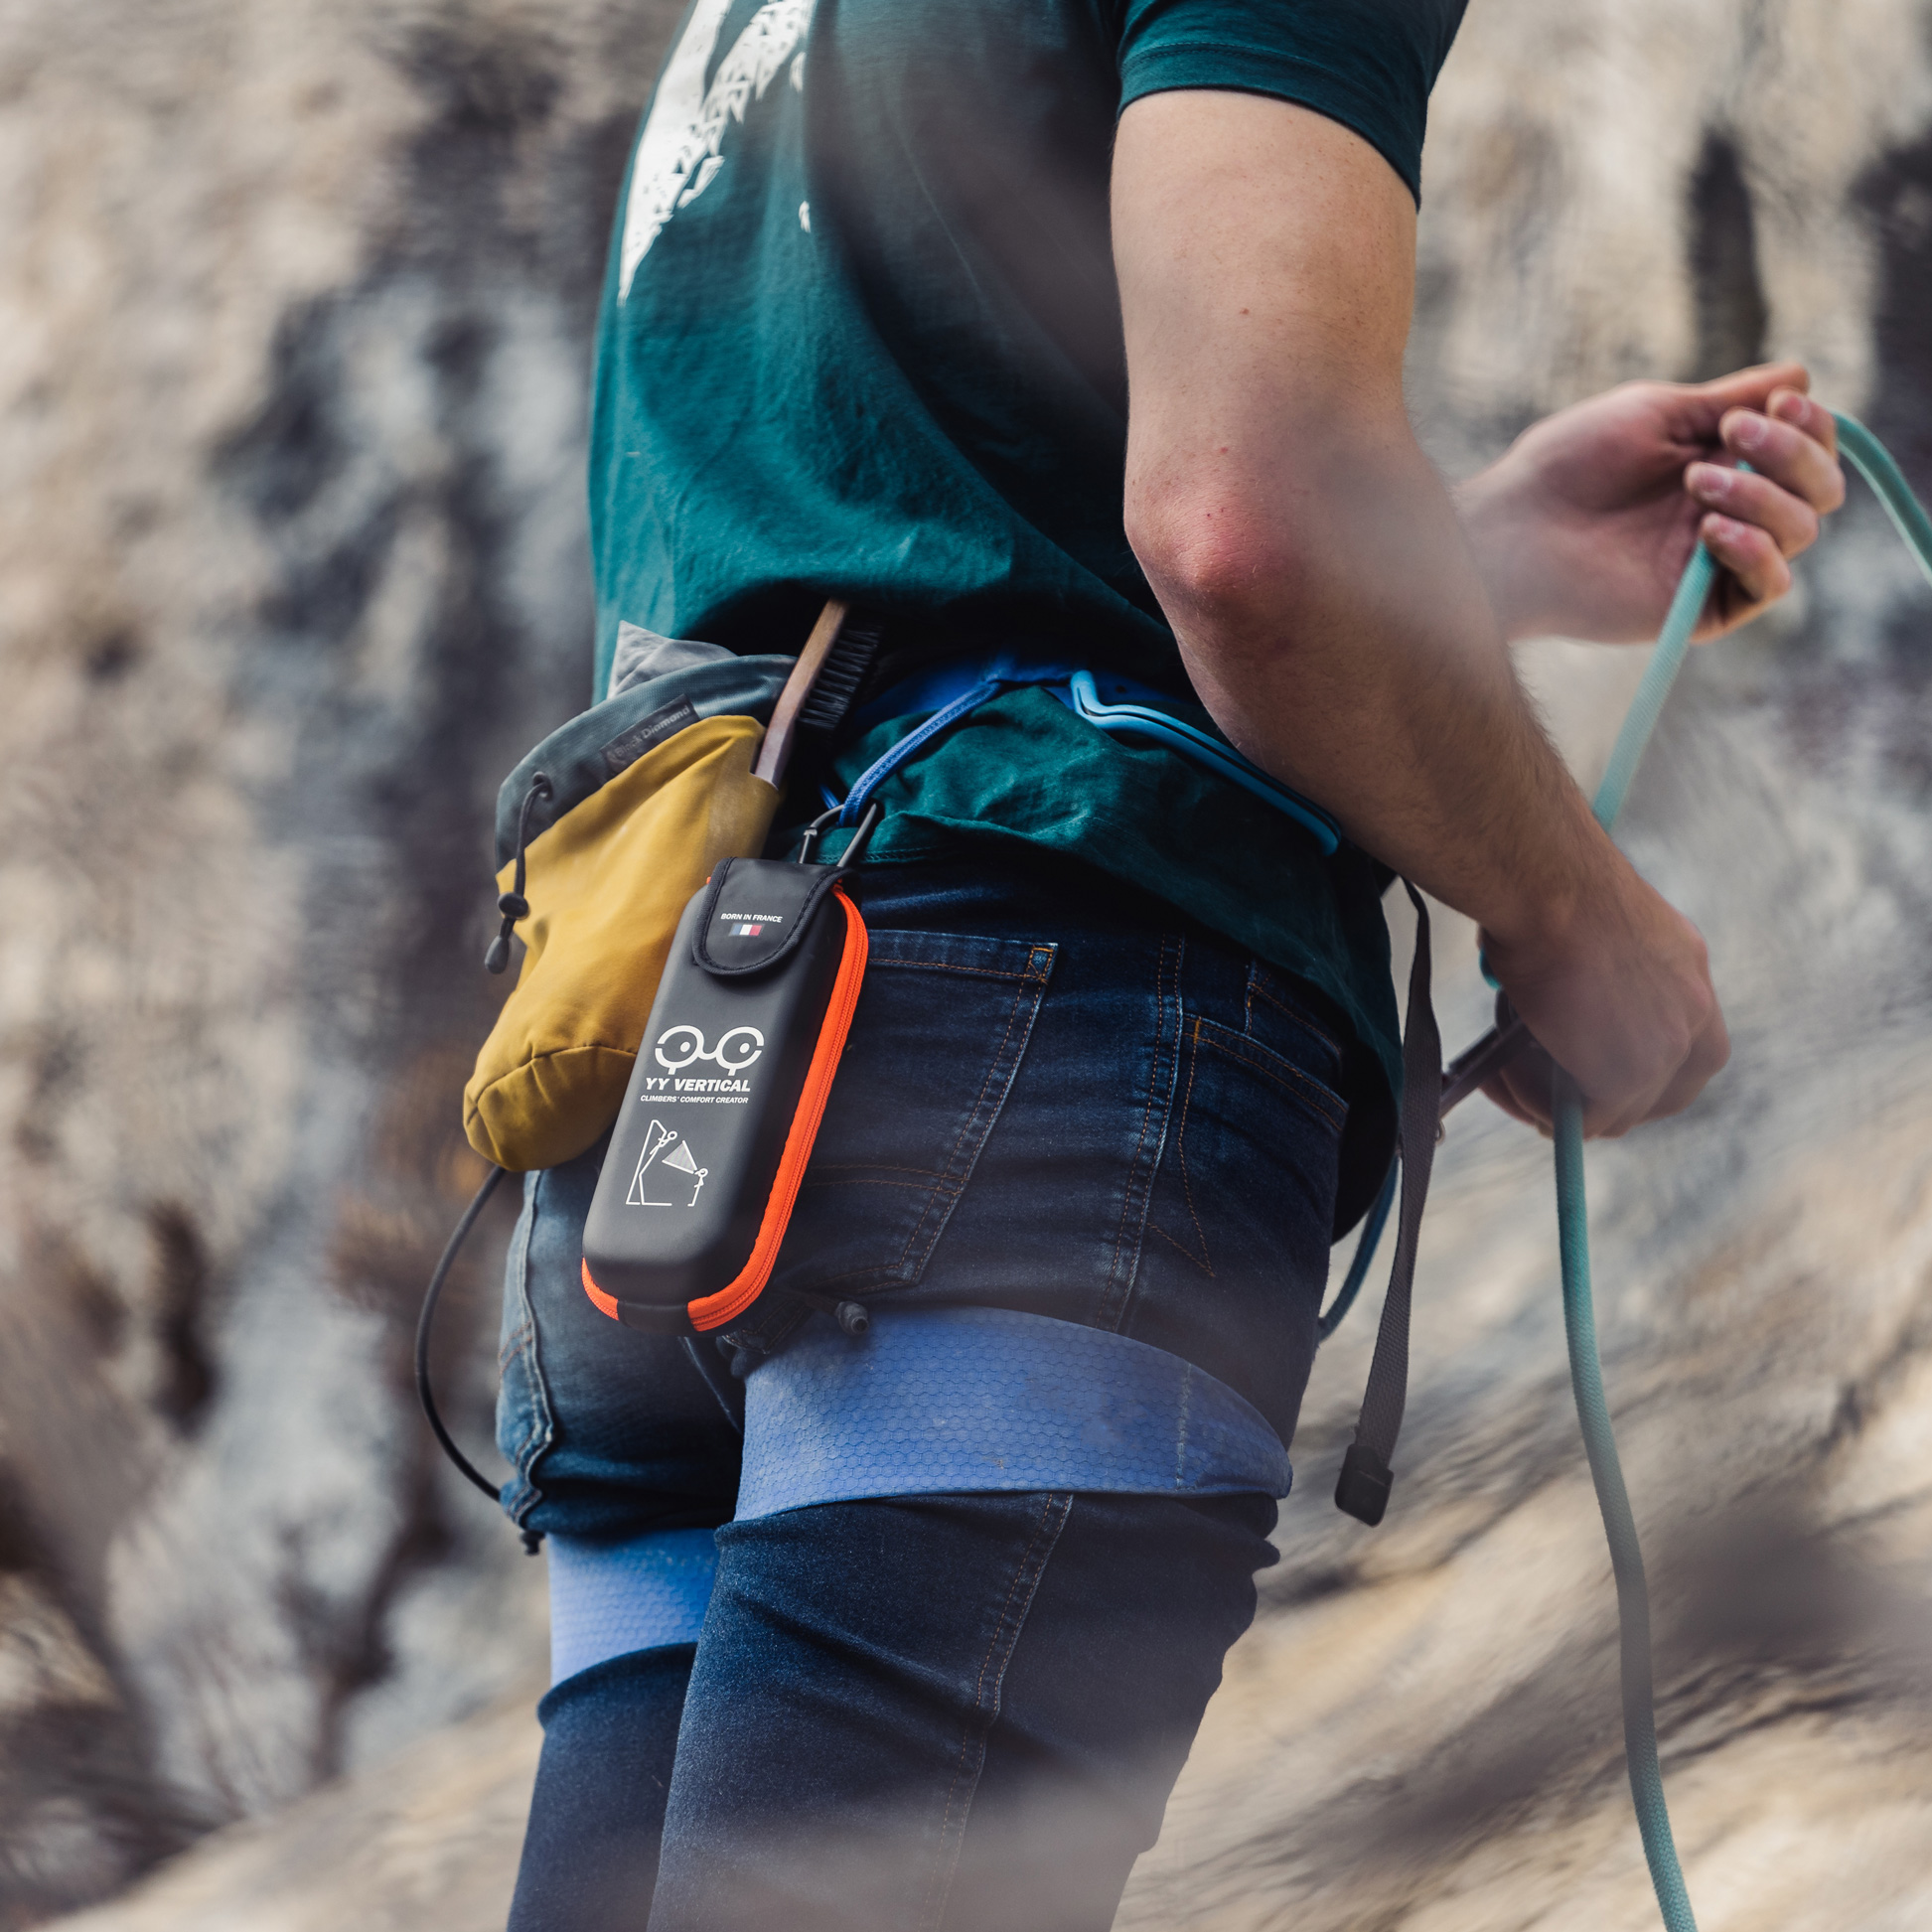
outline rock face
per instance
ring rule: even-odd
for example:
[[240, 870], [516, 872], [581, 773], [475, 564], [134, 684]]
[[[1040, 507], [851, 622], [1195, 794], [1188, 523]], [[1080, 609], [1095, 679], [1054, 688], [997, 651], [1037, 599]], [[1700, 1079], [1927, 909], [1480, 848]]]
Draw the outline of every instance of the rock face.
[[[101, 1894], [208, 1825], [272, 1807], [501, 1694], [542, 1651], [541, 1578], [486, 1505], [449, 1480], [411, 1412], [407, 1354], [419, 1285], [478, 1170], [455, 1128], [462, 1075], [487, 1018], [488, 811], [501, 773], [587, 697], [589, 613], [581, 455], [593, 295], [627, 141], [672, 16], [669, 6], [66, 0], [11, 8], [0, 26], [6, 250], [0, 377], [6, 492], [4, 933], [0, 933], [0, 1479], [5, 1481], [0, 1925]], [[494, 1256], [486, 1239], [453, 1292], [445, 1398], [467, 1440], [487, 1445]]]
[[[534, 1727], [491, 1706], [541, 1664], [539, 1567], [435, 1461], [410, 1410], [406, 1351], [416, 1289], [475, 1172], [452, 1127], [459, 1075], [486, 1016], [487, 806], [501, 771], [585, 695], [588, 614], [579, 474], [592, 294], [626, 141], [671, 17], [667, 6], [555, 1], [27, 0], [4, 21], [0, 180], [15, 243], [0, 266], [6, 787], [0, 968], [0, 1928], [106, 1895], [209, 1827], [247, 1817], [85, 1922], [94, 1932], [500, 1923]], [[1805, 560], [1791, 605], [1693, 662], [1639, 783], [1622, 836], [1639, 863], [1706, 931], [1736, 1043], [1732, 1068], [1689, 1117], [1590, 1154], [1605, 1368], [1653, 1578], [1665, 1767], [1701, 1924], [1878, 1931], [1932, 1923], [1932, 999], [1922, 944], [1932, 901], [1932, 596], [1865, 501]], [[1547, 1149], [1472, 1108], [1445, 1143], [1422, 1258], [1414, 1384], [1396, 1509], [1372, 1535], [1334, 1515], [1325, 1496], [1367, 1365], [1372, 1308], [1344, 1328], [1317, 1371], [1267, 1595], [1120, 1916], [1122, 1927], [1634, 1928], [1653, 1922], [1616, 1733], [1613, 1595], [1565, 1385]], [[1631, 373], [1709, 373], [1766, 353], [1805, 355], [1828, 401], [1860, 411], [1932, 495], [1932, 65], [1918, 5], [1478, 0], [1437, 94], [1426, 176], [1413, 397], [1430, 448], [1460, 471], [1537, 411]], [[1600, 763], [1640, 658], [1548, 644], [1527, 659], [1578, 768]], [[450, 1305], [448, 1405], [467, 1441], [486, 1436], [493, 1255], [484, 1242]], [[1449, 921], [1439, 1005], [1452, 1044], [1483, 1020], [1469, 933]]]

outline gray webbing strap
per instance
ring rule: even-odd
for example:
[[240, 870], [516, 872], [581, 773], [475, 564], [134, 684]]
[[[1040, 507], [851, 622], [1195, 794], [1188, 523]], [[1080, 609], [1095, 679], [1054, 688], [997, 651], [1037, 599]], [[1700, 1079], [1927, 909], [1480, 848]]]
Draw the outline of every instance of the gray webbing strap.
[[1417, 1243], [1439, 1124], [1442, 1075], [1439, 1038], [1430, 996], [1430, 953], [1428, 916], [1420, 894], [1405, 879], [1404, 885], [1417, 917], [1404, 1034], [1404, 1087], [1399, 1135], [1402, 1176], [1398, 1241], [1356, 1438], [1346, 1453], [1336, 1489], [1336, 1507], [1372, 1527], [1383, 1519], [1393, 1484], [1393, 1458], [1406, 1405], [1412, 1292]]

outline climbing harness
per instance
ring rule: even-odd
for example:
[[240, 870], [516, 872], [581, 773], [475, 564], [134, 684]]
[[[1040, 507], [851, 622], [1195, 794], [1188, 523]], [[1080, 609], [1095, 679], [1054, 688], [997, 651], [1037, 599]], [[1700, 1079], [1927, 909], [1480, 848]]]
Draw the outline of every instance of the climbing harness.
[[[1560, 1070], [1554, 1088], [1556, 1188], [1565, 1335], [1572, 1388], [1587, 1458], [1610, 1550], [1619, 1610], [1621, 1691], [1627, 1770], [1649, 1869], [1666, 1932], [1697, 1932], [1667, 1811], [1656, 1739], [1648, 1600], [1642, 1555], [1616, 1449], [1595, 1333], [1585, 1200], [1581, 1096]], [[1687, 565], [1593, 801], [1593, 813], [1607, 832], [1616, 819], [1682, 665], [1715, 576], [1715, 562], [1701, 542]], [[1834, 412], [1841, 453], [1872, 489], [1925, 575], [1932, 582], [1932, 523], [1892, 458], [1869, 430], [1851, 416]], [[1499, 996], [1498, 1025], [1441, 1072], [1435, 1110], [1441, 1118], [1527, 1043], [1527, 1030]], [[1396, 1170], [1393, 1165], [1332, 1307], [1320, 1319], [1321, 1338], [1331, 1335], [1361, 1290], [1395, 1195]], [[1407, 1279], [1394, 1326], [1401, 1359], [1407, 1361]], [[1388, 1308], [1399, 1300], [1394, 1275], [1376, 1352], [1378, 1371], [1392, 1326]], [[1418, 949], [1426, 949], [1426, 927], [1418, 933]]]
[[986, 660], [958, 659], [888, 690], [853, 717], [855, 731], [892, 716], [929, 712], [920, 724], [881, 754], [852, 784], [843, 802], [827, 787], [821, 788], [826, 805], [839, 808], [838, 825], [852, 826], [879, 785], [918, 751], [980, 705], [1012, 689], [1038, 687], [1111, 738], [1161, 745], [1275, 809], [1305, 832], [1324, 856], [1332, 856], [1342, 843], [1338, 824], [1326, 812], [1253, 763], [1230, 744], [1161, 708], [1166, 695], [1128, 678], [1063, 663], [1038, 662], [1003, 654]]
[[[637, 1293], [655, 1259], [630, 1256], [601, 1231], [597, 1204], [586, 1227], [585, 1288], [606, 1312], [691, 1338], [725, 1323], [754, 1300], [771, 1268], [863, 969], [863, 924], [836, 884], [876, 824], [878, 784], [940, 733], [1002, 690], [1036, 684], [1110, 736], [1162, 743], [1275, 807], [1328, 854], [1340, 832], [1327, 814], [1248, 762], [1232, 747], [1159, 708], [1163, 694], [1080, 668], [1003, 660], [948, 666], [897, 687], [850, 719], [862, 731], [887, 716], [930, 713], [854, 781], [844, 800], [825, 793], [827, 807], [792, 864], [727, 858], [690, 903], [670, 947], [680, 997], [723, 998], [734, 977], [751, 987], [786, 959], [810, 995], [793, 999], [796, 1012], [775, 1025], [792, 1040], [787, 1089], [799, 1098], [767, 1110], [737, 1159], [737, 1212], [717, 1216], [677, 1279]], [[1337, 1485], [1337, 1505], [1373, 1525], [1382, 1519], [1393, 1483], [1393, 1456], [1405, 1406], [1414, 1258], [1433, 1151], [1448, 1114], [1530, 1041], [1526, 1026], [1499, 993], [1496, 1026], [1444, 1068], [1429, 998], [1428, 916], [1420, 895], [1404, 881], [1418, 918], [1404, 1033], [1404, 1092], [1397, 1151], [1319, 1336], [1326, 1341], [1355, 1303], [1392, 1215], [1399, 1232], [1362, 1416]], [[1626, 1762], [1644, 1850], [1667, 1932], [1696, 1932], [1661, 1784], [1653, 1702], [1647, 1583], [1604, 1390], [1593, 1316], [1579, 1094], [1565, 1074], [1554, 1077], [1556, 1184], [1566, 1351], [1583, 1441], [1608, 1541], [1618, 1598]], [[1069, 1375], [1049, 1380], [1120, 1404], [1142, 1420], [1173, 1410], [1191, 1446], [1179, 1459], [1143, 1443], [1162, 1469], [1160, 1487], [1275, 1489], [1278, 1442], [1234, 1391], [1121, 1337], [997, 1310], [939, 1311], [958, 1327], [945, 1346], [991, 1385], [1009, 1367], [1001, 1323], [1026, 1323], [1026, 1347], [1068, 1350]], [[891, 1348], [859, 1358], [812, 1334], [748, 1382], [768, 1411], [760, 1439], [774, 1448], [746, 1478], [763, 1511], [848, 1495], [904, 1493], [904, 1469], [893, 1470], [893, 1489], [866, 1473], [869, 1440], [848, 1443], [850, 1469], [827, 1464], [809, 1415], [822, 1412], [829, 1385], [841, 1405], [889, 1415], [919, 1408], [920, 1392], [880, 1376], [897, 1358]], [[606, 779], [590, 769], [600, 759], [615, 772], [663, 738], [705, 722], [689, 696], [640, 712], [650, 699], [628, 691], [552, 736], [507, 784], [500, 809], [500, 859], [513, 872], [499, 905], [505, 928], [492, 949], [493, 970], [513, 928], [527, 915], [522, 860], [533, 819], [550, 826]], [[1619, 816], [1716, 574], [1702, 542], [1688, 562], [1592, 805], [1607, 831]], [[1835, 413], [1841, 452], [1876, 495], [1930, 582], [1932, 524], [1893, 460], [1868, 429]], [[669, 973], [644, 1039], [667, 1047], [666, 1073], [633, 1067], [636, 1084], [680, 1072], [671, 1065], [684, 1050], [717, 1064], [720, 1082], [751, 1031], [727, 1054], [732, 1021], [722, 1010], [681, 1025], [669, 1006]], [[488, 1481], [467, 1461], [437, 1414], [428, 1373], [428, 1342], [437, 1296], [463, 1241], [504, 1170], [495, 1165], [464, 1215], [429, 1283], [417, 1334], [416, 1382], [425, 1412], [440, 1444], [469, 1481], [494, 1498]], [[652, 1616], [690, 1621], [709, 1570], [682, 1550], [625, 1552], [618, 1567], [651, 1578]], [[629, 1106], [600, 1180], [598, 1202], [613, 1206], [653, 1169], [652, 1153], [684, 1143], [654, 1120], [638, 1130]], [[747, 712], [778, 695], [768, 664], [703, 664], [679, 673], [714, 704]], [[565, 1662], [631, 1643], [636, 1580], [587, 1590], [592, 1609]], [[1011, 1460], [1012, 1443], [963, 1439], [933, 1456], [925, 1488], [1009, 1487], [988, 1481], [972, 1459]], [[857, 1303], [824, 1304], [848, 1336], [865, 1334], [874, 1317]], [[855, 833], [836, 864], [813, 865], [812, 852], [833, 828]], [[844, 718], [860, 670], [834, 671], [827, 709]], [[711, 1176], [694, 1159], [662, 1161], [698, 1199]], [[1078, 1417], [1080, 1440], [1115, 1433], [1113, 1415]], [[781, 886], [782, 918], [774, 923], [747, 916]], [[1012, 1475], [1027, 1487], [1064, 1477], [1055, 1466]], [[1095, 1487], [1139, 1487], [1097, 1465]], [[904, 1358], [902, 1380], [932, 1366], [916, 1349]], [[630, 720], [618, 739], [602, 740], [618, 709]], [[1080, 1357], [1083, 1349], [1106, 1350], [1102, 1374]], [[749, 671], [765, 679], [760, 692], [738, 692]], [[630, 1293], [615, 1294], [594, 1273], [597, 1266]], [[1048, 1425], [1066, 1434], [1069, 1419], [1056, 1411]], [[746, 777], [768, 783], [767, 760]], [[815, 923], [831, 941], [808, 944]]]

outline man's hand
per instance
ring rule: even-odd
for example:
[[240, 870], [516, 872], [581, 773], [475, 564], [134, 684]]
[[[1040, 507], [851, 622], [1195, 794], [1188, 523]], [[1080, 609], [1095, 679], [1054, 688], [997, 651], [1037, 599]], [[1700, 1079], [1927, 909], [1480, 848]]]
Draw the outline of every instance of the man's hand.
[[[1724, 1058], [1724, 1035], [1696, 932], [1636, 875], [1593, 818], [1526, 702], [1454, 505], [1414, 441], [1402, 400], [1402, 365], [1412, 296], [1415, 210], [1404, 184], [1368, 142], [1316, 112], [1258, 95], [1177, 89], [1135, 99], [1120, 117], [1112, 208], [1130, 388], [1125, 513], [1127, 534], [1174, 629], [1195, 690], [1233, 742], [1260, 765], [1329, 808], [1356, 842], [1479, 923], [1504, 985], [1537, 1036], [1583, 1088], [1586, 1131], [1608, 1133], [1687, 1105]], [[1601, 535], [1600, 463], [1571, 464], [1584, 522]], [[1503, 1089], [1516, 1112], [1547, 1118], [1548, 1080]], [[1677, 492], [1682, 464], [1705, 445], [1692, 438], [1651, 489]], [[1666, 600], [1675, 574], [1655, 564], [1651, 583]]]
[[1547, 1131], [1553, 1126], [1552, 1062], [1563, 1066], [1585, 1097], [1585, 1133], [1615, 1138], [1643, 1121], [1682, 1112], [1728, 1059], [1730, 1041], [1709, 978], [1707, 949], [1695, 927], [1626, 867], [1626, 876], [1592, 896], [1583, 919], [1570, 931], [1541, 932], [1511, 944], [1484, 933], [1485, 958], [1538, 1043], [1518, 1054], [1482, 1088], [1487, 1097], [1516, 1117]]
[[1629, 382], [1534, 424], [1497, 462], [1454, 492], [1481, 573], [1506, 636], [1552, 635], [1605, 642], [1649, 641], [1656, 636], [1685, 565], [1701, 536], [1721, 569], [1696, 638], [1706, 642], [1749, 620], [1789, 591], [1788, 560], [1815, 540], [1821, 517], [1838, 509], [1846, 496], [1831, 413], [1808, 398], [1809, 374], [1798, 363], [1758, 367], [1701, 385]]

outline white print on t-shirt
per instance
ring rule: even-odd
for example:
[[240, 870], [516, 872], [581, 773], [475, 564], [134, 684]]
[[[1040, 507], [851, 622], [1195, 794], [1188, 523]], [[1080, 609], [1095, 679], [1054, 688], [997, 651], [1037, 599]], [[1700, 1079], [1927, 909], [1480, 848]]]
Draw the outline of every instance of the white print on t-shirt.
[[664, 72], [634, 159], [622, 243], [619, 300], [627, 298], [637, 269], [673, 213], [703, 194], [723, 164], [722, 145], [729, 121], [743, 122], [748, 100], [763, 97], [773, 79], [790, 60], [794, 87], [802, 86], [802, 55], [793, 58], [809, 22], [815, 0], [771, 0], [756, 13], [718, 67], [707, 88], [704, 77], [732, 0], [696, 0], [686, 28]]

